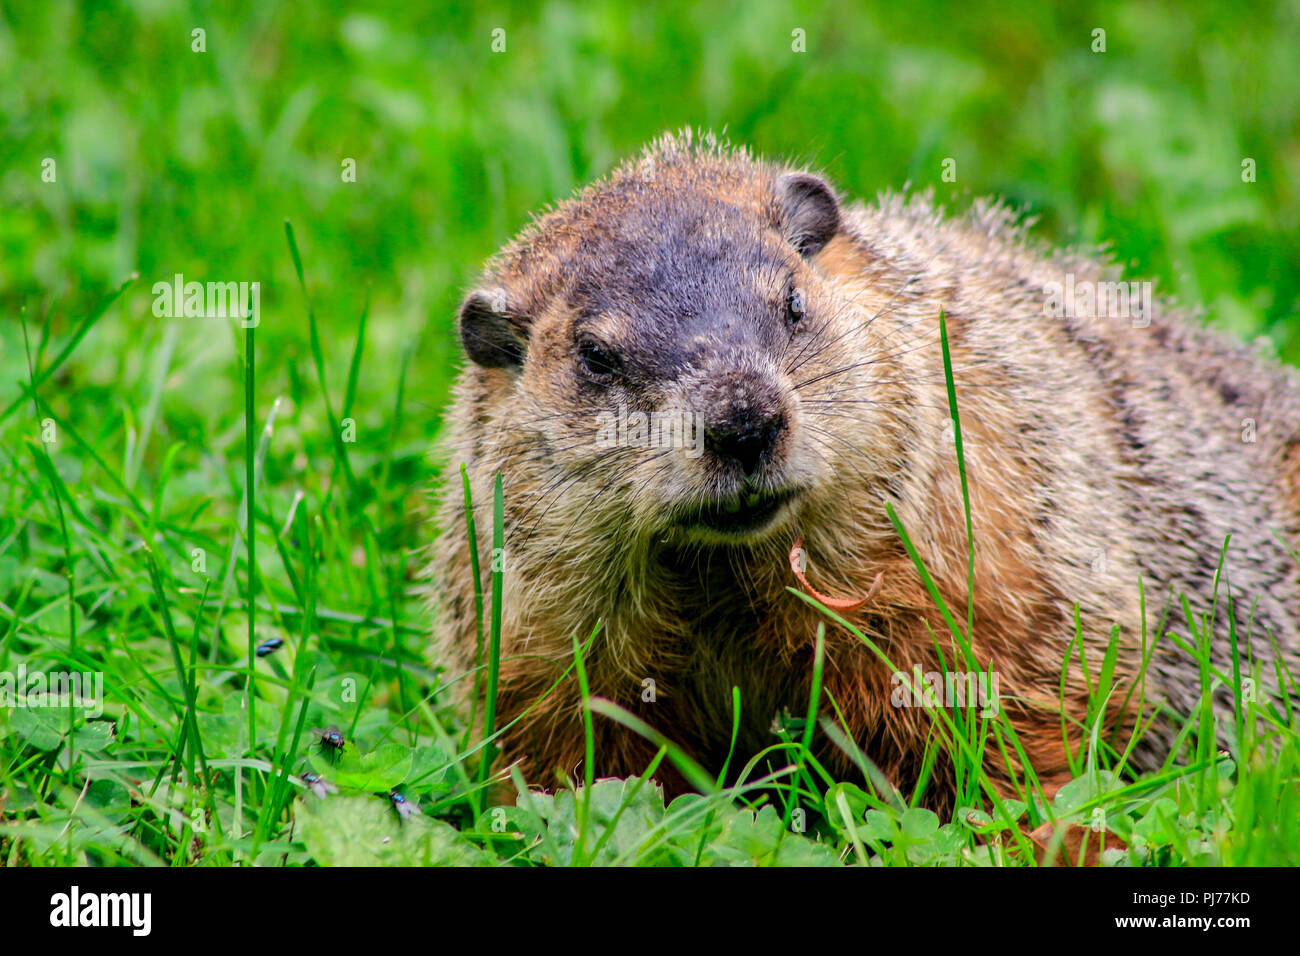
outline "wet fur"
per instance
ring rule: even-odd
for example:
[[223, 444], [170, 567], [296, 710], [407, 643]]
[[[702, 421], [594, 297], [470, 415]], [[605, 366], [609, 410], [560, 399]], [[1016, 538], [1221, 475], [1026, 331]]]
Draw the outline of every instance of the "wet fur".
[[[586, 661], [592, 692], [625, 706], [716, 772], [730, 747], [732, 686], [740, 688], [741, 720], [733, 768], [773, 742], [773, 715], [806, 710], [815, 630], [824, 617], [793, 594], [787, 554], [796, 534], [804, 535], [809, 577], [823, 593], [855, 597], [885, 572], [878, 599], [850, 616], [903, 669], [939, 670], [931, 635], [947, 630], [884, 512], [890, 501], [951, 608], [966, 609], [966, 531], [938, 338], [938, 312], [945, 310], [965, 443], [976, 546], [974, 654], [999, 672], [1003, 701], [1038, 774], [1051, 786], [1068, 779], [1060, 707], [1061, 668], [1073, 638], [1076, 601], [1094, 682], [1113, 626], [1122, 636], [1107, 730], [1121, 749], [1139, 716], [1131, 689], [1142, 663], [1138, 578], [1145, 584], [1147, 642], [1167, 610], [1166, 628], [1186, 638], [1181, 593], [1199, 614], [1210, 610], [1219, 547], [1232, 534], [1221, 595], [1231, 586], [1240, 627], [1268, 684], [1276, 657], [1300, 668], [1300, 577], [1291, 553], [1300, 537], [1300, 392], [1297, 377], [1197, 327], [1159, 300], [1147, 329], [1116, 319], [1044, 317], [1047, 282], [1119, 279], [1118, 270], [1088, 255], [1039, 248], [1005, 207], [985, 201], [950, 219], [925, 196], [886, 195], [873, 205], [842, 207], [835, 237], [803, 258], [773, 188], [786, 169], [686, 133], [657, 140], [643, 155], [544, 215], [488, 264], [479, 288], [494, 297], [483, 338], [466, 343], [479, 360], [460, 375], [449, 419], [446, 472], [431, 559], [438, 659], [455, 675], [475, 666], [476, 622], [459, 465], [467, 462], [475, 500], [484, 592], [488, 593], [493, 476], [505, 474], [506, 544], [499, 726], [534, 708], [504, 735], [504, 756], [540, 786], [580, 772], [585, 740], [574, 679], [537, 702], [572, 660], [572, 640], [601, 627]], [[592, 450], [596, 415], [611, 398], [576, 376], [571, 326], [576, 322], [634, 345], [645, 408], [743, 388], [758, 376], [780, 382], [791, 420], [779, 453], [806, 488], [791, 522], [754, 545], [713, 544], [665, 531], [666, 515], [720, 485], [707, 464], [655, 449]], [[861, 750], [902, 788], [915, 781], [934, 728], [924, 709], [891, 707], [890, 670], [845, 629], [828, 626], [824, 683]], [[793, 269], [809, 300], [804, 327], [784, 342], [764, 324], [762, 348], [732, 353], [708, 315], [749, 310], [777, 290], [782, 270]], [[1196, 664], [1163, 639], [1144, 678], [1145, 698], [1186, 715], [1199, 698]], [[637, 774], [656, 749], [610, 720], [595, 718], [597, 773]], [[1089, 694], [1076, 649], [1063, 694], [1072, 745], [1078, 747]], [[1171, 742], [1175, 716], [1159, 716], [1133, 755], [1139, 769], [1157, 766]], [[1222, 596], [1213, 660], [1230, 674]], [[941, 759], [929, 802], [945, 804], [952, 784]], [[837, 772], [851, 772], [849, 760], [819, 735], [819, 750]], [[1000, 754], [985, 762], [996, 781], [1008, 779]], [[666, 763], [660, 775], [673, 791], [686, 785]], [[1256, 442], [1241, 441], [1245, 418], [1256, 421]], [[704, 326], [698, 341], [680, 334], [693, 320]], [[657, 700], [642, 701], [644, 680], [655, 681]], [[1230, 713], [1231, 695], [1220, 691], [1219, 713]]]

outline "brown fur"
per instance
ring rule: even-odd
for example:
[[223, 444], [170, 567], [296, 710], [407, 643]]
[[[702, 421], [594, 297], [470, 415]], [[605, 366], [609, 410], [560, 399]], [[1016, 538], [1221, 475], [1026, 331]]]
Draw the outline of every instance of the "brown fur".
[[[786, 552], [803, 535], [810, 577], [823, 593], [854, 598], [885, 572], [878, 596], [848, 616], [902, 672], [939, 670], [935, 638], [953, 667], [949, 631], [884, 511], [892, 503], [947, 604], [965, 626], [968, 541], [938, 338], [939, 310], [945, 311], [965, 448], [976, 548], [972, 654], [999, 673], [1003, 703], [1037, 774], [1050, 788], [1069, 779], [1062, 711], [1073, 750], [1086, 741], [1087, 700], [1115, 625], [1121, 633], [1105, 732], [1121, 751], [1139, 718], [1138, 697], [1169, 705], [1133, 753], [1138, 767], [1156, 766], [1199, 692], [1195, 665], [1163, 639], [1140, 685], [1144, 634], [1149, 647], [1168, 601], [1167, 629], [1186, 636], [1180, 594], [1200, 613], [1211, 608], [1214, 571], [1225, 534], [1234, 535], [1225, 568], [1243, 635], [1253, 601], [1252, 651], [1267, 686], [1275, 656], [1300, 666], [1300, 578], [1292, 555], [1300, 517], [1300, 388], [1296, 376], [1198, 329], [1158, 300], [1148, 327], [1105, 316], [1045, 317], [1047, 282], [1118, 280], [1117, 270], [1085, 255], [1039, 249], [1004, 207], [981, 201], [963, 218], [944, 218], [925, 197], [884, 196], [876, 205], [841, 208], [828, 188], [686, 133], [657, 141], [640, 157], [540, 218], [494, 259], [461, 313], [462, 334], [475, 361], [459, 379], [449, 421], [449, 464], [431, 563], [440, 659], [455, 674], [475, 667], [475, 615], [459, 466], [468, 463], [488, 594], [492, 480], [504, 473], [507, 534], [499, 710], [505, 758], [542, 786], [580, 772], [585, 743], [574, 677], [544, 696], [572, 660], [572, 640], [600, 629], [585, 660], [593, 692], [632, 711], [715, 773], [729, 752], [733, 687], [740, 688], [741, 718], [733, 770], [773, 742], [773, 715], [806, 710], [815, 634], [825, 616], [795, 595]], [[716, 458], [642, 448], [596, 449], [597, 416], [620, 402], [649, 411], [682, 402], [715, 416], [780, 409], [785, 423], [756, 482], [803, 489], [777, 525], [743, 540], [716, 540], [680, 527], [681, 510], [726, 494], [735, 477]], [[840, 713], [859, 748], [902, 788], [915, 781], [938, 725], [926, 709], [891, 706], [891, 670], [855, 635], [828, 626], [822, 714]], [[640, 773], [657, 748], [604, 717], [594, 719], [599, 774]], [[578, 351], [589, 334], [628, 356], [613, 385], [587, 381]], [[786, 276], [808, 300], [803, 320], [781, 323]], [[1023, 769], [992, 752], [986, 765], [1005, 789]], [[946, 803], [952, 782], [941, 758], [929, 802]], [[818, 734], [818, 749], [838, 773], [852, 762]], [[1213, 660], [1230, 674], [1222, 609]], [[1074, 646], [1076, 601], [1089, 674]], [[686, 784], [666, 762], [659, 773], [673, 791]], [[828, 196], [836, 212], [832, 235], [821, 234]], [[1255, 442], [1242, 442], [1243, 419], [1254, 419]], [[654, 680], [656, 700], [642, 701], [644, 680]], [[1146, 620], [1139, 607], [1138, 579], [1146, 588]]]

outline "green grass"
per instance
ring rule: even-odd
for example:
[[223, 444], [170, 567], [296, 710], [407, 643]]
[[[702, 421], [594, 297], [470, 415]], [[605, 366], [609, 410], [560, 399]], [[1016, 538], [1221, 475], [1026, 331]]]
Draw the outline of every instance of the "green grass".
[[[1111, 243], [1131, 274], [1209, 309], [1209, 320], [1241, 336], [1267, 335], [1289, 360], [1300, 358], [1299, 90], [1288, 77], [1300, 31], [1294, 11], [1217, 2], [1168, 15], [1159, 4], [1102, 4], [1065, 10], [912, 4], [887, 21], [850, 3], [640, 7], [623, 3], [457, 6], [417, 14], [394, 2], [339, 18], [324, 3], [274, 9], [253, 3], [217, 14], [187, 3], [0, 4], [0, 670], [102, 672], [107, 703], [99, 720], [60, 708], [0, 710], [0, 863], [291, 864], [356, 862], [1025, 864], [1036, 857], [1030, 832], [1048, 819], [1094, 822], [1144, 849], [1107, 858], [1142, 865], [1300, 863], [1300, 746], [1293, 715], [1251, 700], [1240, 673], [1212, 674], [1203, 647], [1210, 633], [1227, 640], [1224, 607], [1187, 637], [1204, 679], [1233, 687], [1238, 708], [1227, 757], [1217, 754], [1208, 705], [1188, 718], [1186, 765], [1134, 780], [1094, 722], [1071, 784], [1054, 799], [994, 800], [976, 751], [1016, 747], [1008, 728], [959, 711], [935, 714], [935, 753], [949, 753], [965, 809], [942, 821], [864, 766], [865, 786], [833, 779], [809, 747], [818, 730], [852, 750], [818, 691], [729, 789], [662, 739], [657, 762], [673, 761], [702, 791], [666, 806], [644, 780], [593, 783], [501, 807], [473, 727], [494, 726], [494, 714], [452, 712], [443, 691], [455, 680], [493, 685], [500, 618], [494, 590], [481, 596], [483, 668], [472, 675], [442, 672], [427, 650], [429, 611], [412, 591], [426, 535], [420, 513], [435, 472], [429, 455], [458, 359], [450, 316], [478, 264], [543, 204], [559, 198], [665, 128], [700, 123], [766, 153], [815, 161], [851, 196], [911, 181], [955, 202], [993, 191], [1030, 206], [1050, 240]], [[172, 277], [262, 282], [262, 324], [153, 316], [151, 285]], [[955, 608], [940, 642], [959, 671], [970, 617]], [[311, 731], [337, 724], [349, 744], [331, 760]], [[398, 786], [421, 812], [401, 824], [385, 795]], [[593, 698], [590, 717], [638, 727], [634, 717]], [[341, 790], [321, 801], [303, 786], [310, 770]], [[1108, 29], [1108, 53], [1089, 52], [1093, 26]], [[809, 54], [790, 53], [793, 28], [807, 30]], [[958, 183], [940, 181], [942, 159], [957, 158]], [[191, 29], [206, 28], [207, 53], [190, 52]], [[507, 28], [507, 53], [489, 51], [494, 27]], [[1257, 182], [1241, 182], [1241, 158], [1257, 160]], [[575, 635], [575, 670], [583, 655], [594, 635]], [[56, 182], [41, 181], [43, 158], [57, 160]], [[357, 160], [357, 182], [339, 178], [346, 157]], [[264, 658], [253, 651], [270, 638], [284, 645]], [[1110, 690], [1094, 687], [1093, 715]]]

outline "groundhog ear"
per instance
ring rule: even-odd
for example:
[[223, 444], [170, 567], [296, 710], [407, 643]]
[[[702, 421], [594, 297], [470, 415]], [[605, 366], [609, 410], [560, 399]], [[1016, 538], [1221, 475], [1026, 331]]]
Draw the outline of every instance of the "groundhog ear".
[[506, 294], [500, 290], [476, 290], [468, 295], [460, 307], [458, 319], [460, 337], [466, 353], [473, 362], [487, 368], [515, 368], [522, 364], [527, 342], [527, 324], [520, 315], [511, 310]]
[[839, 204], [830, 185], [816, 175], [800, 172], [784, 174], [777, 182], [776, 191], [782, 222], [788, 240], [806, 259], [820, 251], [838, 231], [840, 224]]

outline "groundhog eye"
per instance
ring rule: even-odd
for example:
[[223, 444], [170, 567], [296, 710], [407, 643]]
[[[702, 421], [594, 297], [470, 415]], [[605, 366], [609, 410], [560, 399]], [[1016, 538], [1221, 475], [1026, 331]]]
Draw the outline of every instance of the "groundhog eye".
[[787, 319], [792, 323], [796, 323], [802, 320], [805, 314], [806, 310], [803, 294], [797, 289], [793, 289], [789, 294], [787, 300]]
[[620, 367], [619, 359], [610, 351], [598, 343], [589, 340], [581, 343], [579, 347], [579, 356], [585, 370], [594, 377], [605, 378], [614, 374]]

